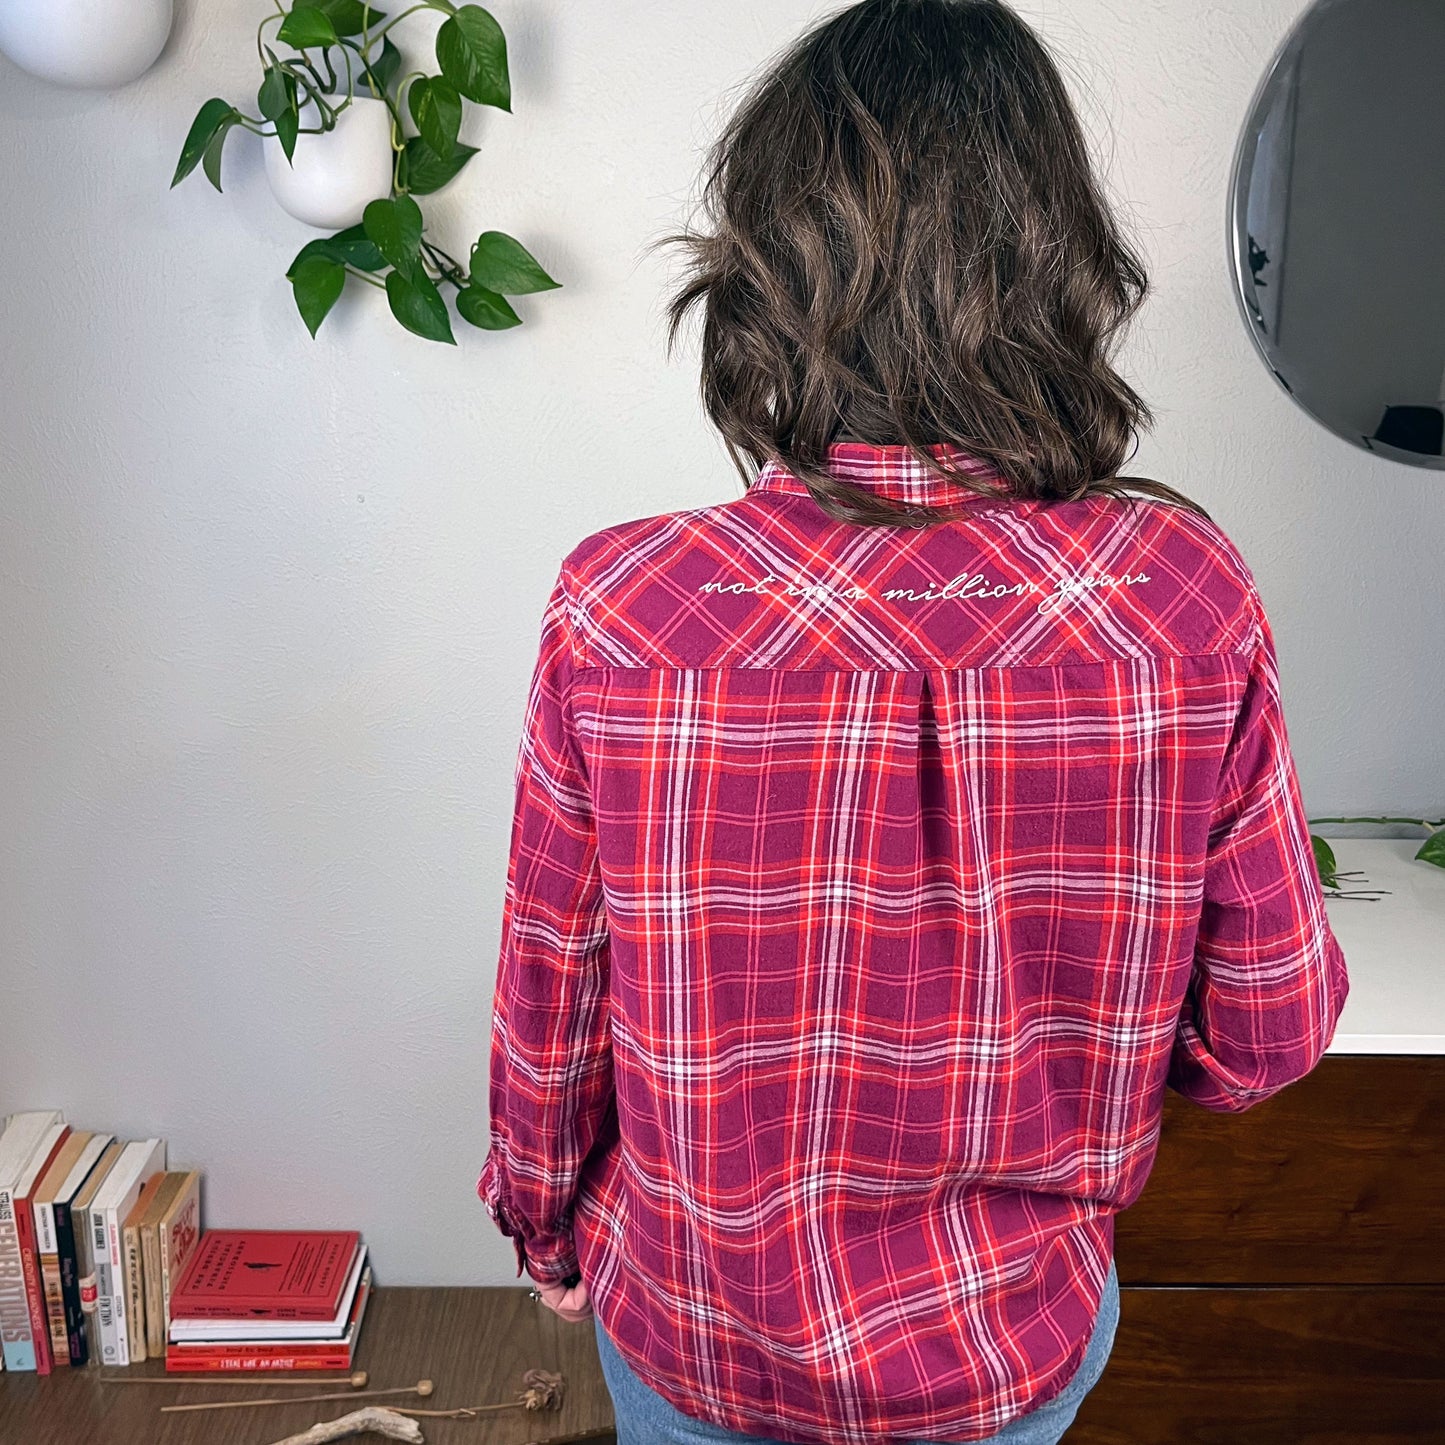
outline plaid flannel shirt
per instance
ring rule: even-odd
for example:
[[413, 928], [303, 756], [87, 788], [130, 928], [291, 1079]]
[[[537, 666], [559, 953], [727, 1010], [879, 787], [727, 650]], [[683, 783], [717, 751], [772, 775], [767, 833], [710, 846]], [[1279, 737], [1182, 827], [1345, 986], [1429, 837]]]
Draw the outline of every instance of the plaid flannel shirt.
[[[927, 528], [838, 524], [773, 461], [736, 501], [612, 526], [567, 555], [545, 610], [518, 765], [490, 1062], [491, 1141], [477, 1189], [533, 1279], [553, 1283], [580, 1269], [601, 1322], [636, 1372], [680, 1410], [735, 1431], [839, 1445], [889, 1438], [982, 1439], [1061, 1390], [1080, 1364], [1112, 1256], [1114, 1214], [1138, 1198], [1155, 1158], [1165, 1085], [1214, 1111], [1242, 1111], [1309, 1072], [1329, 1043], [1349, 982], [1327, 921], [1281, 708], [1274, 642], [1249, 569], [1217, 526], [1169, 503], [1092, 497], [1064, 503], [965, 498], [959, 519]], [[902, 448], [840, 443], [829, 454], [834, 473], [906, 503], [960, 501]]]

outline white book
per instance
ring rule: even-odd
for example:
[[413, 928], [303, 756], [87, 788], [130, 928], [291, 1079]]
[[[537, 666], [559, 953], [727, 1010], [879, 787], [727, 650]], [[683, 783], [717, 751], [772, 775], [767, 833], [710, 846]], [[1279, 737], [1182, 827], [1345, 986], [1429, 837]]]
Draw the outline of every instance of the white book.
[[97, 1282], [97, 1309], [102, 1351], [101, 1363], [108, 1366], [127, 1366], [130, 1362], [126, 1317], [126, 1296], [122, 1250], [121, 1227], [150, 1175], [166, 1169], [166, 1141], [155, 1138], [127, 1143], [91, 1205], [92, 1244]]
[[17, 1187], [41, 1144], [64, 1121], [59, 1111], [30, 1111], [8, 1115], [4, 1134], [0, 1136], [0, 1341], [0, 1356], [9, 1370], [35, 1370], [35, 1343], [32, 1331], [14, 1205]]

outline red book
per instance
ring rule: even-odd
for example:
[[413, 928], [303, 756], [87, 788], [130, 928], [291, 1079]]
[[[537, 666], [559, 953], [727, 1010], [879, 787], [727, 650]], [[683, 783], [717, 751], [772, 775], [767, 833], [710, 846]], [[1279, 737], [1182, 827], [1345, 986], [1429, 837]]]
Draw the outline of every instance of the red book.
[[276, 1344], [168, 1343], [165, 1356], [167, 1372], [245, 1372], [295, 1370], [349, 1370], [352, 1365], [372, 1282], [371, 1268], [367, 1267], [363, 1272], [354, 1298], [346, 1335], [340, 1340], [312, 1343]]
[[14, 1201], [14, 1222], [19, 1242], [24, 1283], [32, 1331], [37, 1374], [50, 1375], [53, 1367], [48, 1313], [46, 1307], [33, 1214], [33, 1196], [38, 1184], [60, 1151], [71, 1131], [67, 1124], [52, 1130], [54, 1138], [48, 1150], [43, 1142], [19, 1181]]
[[204, 1234], [172, 1295], [170, 1319], [251, 1319], [331, 1321], [342, 1309], [342, 1297], [360, 1242], [359, 1231], [210, 1230]]
[[350, 1371], [352, 1364], [351, 1354], [344, 1352], [333, 1352], [321, 1355], [302, 1355], [295, 1351], [262, 1355], [244, 1355], [222, 1348], [212, 1352], [191, 1351], [183, 1356], [174, 1356], [168, 1348], [166, 1359], [167, 1373], [230, 1373], [327, 1370]]

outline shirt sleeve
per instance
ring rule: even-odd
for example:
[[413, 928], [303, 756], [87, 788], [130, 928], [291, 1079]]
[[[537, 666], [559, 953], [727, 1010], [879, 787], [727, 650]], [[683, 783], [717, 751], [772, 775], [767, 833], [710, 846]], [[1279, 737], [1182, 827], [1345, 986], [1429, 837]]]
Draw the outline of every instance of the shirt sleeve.
[[503, 909], [501, 945], [492, 1013], [490, 1068], [490, 1145], [479, 1177], [478, 1193], [501, 1232], [514, 1240], [519, 1277], [524, 1268], [537, 1283], [556, 1283], [578, 1270], [570, 1219], [581, 1165], [596, 1138], [613, 1094], [609, 999], [609, 950], [594, 815], [570, 706], [574, 636], [568, 573], [564, 563], [543, 614], [540, 651], [531, 681], [514, 781], [515, 799]]
[[1203, 1107], [1218, 1112], [1242, 1112], [1312, 1071], [1331, 1041], [1349, 986], [1344, 956], [1329, 924], [1281, 705], [1274, 638], [1256, 593], [1256, 631], [1241, 706], [1222, 767], [1210, 831], [1201, 912], [1191, 976], [1172, 1047], [1166, 1084]]

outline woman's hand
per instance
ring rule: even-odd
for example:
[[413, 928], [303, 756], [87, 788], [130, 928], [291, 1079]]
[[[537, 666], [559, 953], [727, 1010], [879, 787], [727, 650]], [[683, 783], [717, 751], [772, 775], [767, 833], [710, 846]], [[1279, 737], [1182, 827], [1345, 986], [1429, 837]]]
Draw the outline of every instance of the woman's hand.
[[593, 1314], [590, 1298], [585, 1281], [580, 1281], [569, 1287], [561, 1283], [535, 1285], [542, 1302], [554, 1311], [563, 1320], [573, 1323], [582, 1323], [592, 1318]]

